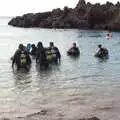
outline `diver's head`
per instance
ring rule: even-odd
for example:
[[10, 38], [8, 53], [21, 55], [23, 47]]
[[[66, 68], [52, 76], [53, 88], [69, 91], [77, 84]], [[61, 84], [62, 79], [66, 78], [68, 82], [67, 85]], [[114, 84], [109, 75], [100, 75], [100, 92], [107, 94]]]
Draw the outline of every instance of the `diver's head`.
[[37, 46], [38, 48], [43, 47], [43, 46], [42, 42], [38, 42]]
[[50, 42], [50, 47], [53, 47], [54, 45], [54, 43], [52, 42]]
[[102, 48], [102, 45], [100, 44], [99, 43], [98, 48]]
[[24, 48], [23, 44], [19, 44], [19, 47], [17, 47], [21, 50], [25, 49]]
[[27, 46], [31, 46], [30, 42], [29, 44], [28, 42]]
[[34, 48], [35, 48], [35, 44], [32, 44], [31, 47]]
[[74, 41], [73, 46], [74, 47], [76, 47], [76, 43]]

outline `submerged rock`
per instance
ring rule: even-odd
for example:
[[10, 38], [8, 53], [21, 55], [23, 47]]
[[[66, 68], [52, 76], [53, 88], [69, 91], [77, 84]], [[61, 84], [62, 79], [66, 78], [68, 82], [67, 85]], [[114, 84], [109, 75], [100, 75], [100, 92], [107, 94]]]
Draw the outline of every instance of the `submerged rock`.
[[42, 110], [39, 112], [38, 112], [31, 114], [27, 115], [27, 117], [30, 117], [38, 115], [46, 115], [47, 114], [47, 110], [44, 109]]
[[11, 120], [8, 118], [3, 118], [0, 120]]
[[91, 117], [93, 118], [83, 119], [78, 119], [81, 120], [100, 120], [100, 119], [96, 117]]
[[54, 10], [50, 12], [38, 13], [35, 14], [31, 13], [16, 17], [11, 20], [10, 20], [8, 24], [13, 26], [20, 27], [33, 27], [50, 28], [70, 28], [89, 29], [96, 29], [115, 30], [120, 30], [120, 5], [119, 1], [118, 3], [114, 5], [114, 4], [110, 2], [106, 2], [108, 3], [102, 5], [98, 3], [94, 4], [89, 3], [91, 2], [86, 3], [85, 0], [79, 0], [79, 1], [75, 8], [73, 9], [66, 6], [62, 11], [60, 8], [54, 9]]

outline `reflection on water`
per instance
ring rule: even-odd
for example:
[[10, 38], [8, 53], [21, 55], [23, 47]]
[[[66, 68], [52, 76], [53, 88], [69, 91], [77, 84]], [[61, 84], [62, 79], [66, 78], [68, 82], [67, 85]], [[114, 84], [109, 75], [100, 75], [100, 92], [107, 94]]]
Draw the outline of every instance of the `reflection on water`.
[[[120, 82], [120, 65], [120, 48], [118, 44], [120, 41], [119, 37], [120, 33], [113, 32], [113, 37], [110, 41], [105, 38], [106, 31], [101, 31], [77, 30], [47, 29], [32, 28], [28, 29], [11, 27], [4, 24], [0, 30], [1, 31], [0, 38], [0, 74], [0, 111], [1, 117], [8, 116], [8, 118], [15, 117], [23, 117], [29, 114], [37, 113], [41, 108], [47, 108], [53, 112], [53, 114], [56, 114], [56, 111], [63, 110], [66, 115], [77, 116], [76, 110], [81, 112], [82, 115], [90, 115], [94, 113], [101, 117], [106, 113], [106, 120], [111, 116], [111, 120], [115, 120], [113, 114], [107, 113], [110, 110], [116, 111], [117, 119], [119, 114], [116, 110], [120, 111], [120, 106], [119, 102], [120, 98], [119, 92], [120, 92], [119, 86]], [[11, 63], [10, 58], [13, 54], [20, 42], [25, 45], [28, 43], [33, 43], [37, 44], [39, 40], [42, 41], [45, 47], [48, 46], [50, 41], [53, 41], [60, 50], [61, 54], [61, 61], [60, 65], [52, 65], [47, 69], [40, 69], [39, 66], [35, 64], [35, 59], [32, 59], [32, 64], [31, 68], [29, 72], [21, 71], [13, 71], [11, 67]], [[105, 60], [101, 60], [94, 57], [95, 52], [96, 53], [98, 44], [103, 44], [104, 47], [108, 48], [110, 54], [109, 59]], [[80, 56], [76, 58], [71, 57], [67, 56], [66, 52], [71, 46], [74, 41], [76, 42], [80, 49]], [[9, 20], [5, 18], [6, 22]], [[103, 120], [105, 119], [103, 116]], [[100, 111], [103, 110], [104, 112]], [[68, 113], [65, 112], [68, 111]]]
[[99, 63], [106, 62], [107, 62], [109, 58], [105, 58], [103, 59], [99, 58], [95, 58], [97, 59]]

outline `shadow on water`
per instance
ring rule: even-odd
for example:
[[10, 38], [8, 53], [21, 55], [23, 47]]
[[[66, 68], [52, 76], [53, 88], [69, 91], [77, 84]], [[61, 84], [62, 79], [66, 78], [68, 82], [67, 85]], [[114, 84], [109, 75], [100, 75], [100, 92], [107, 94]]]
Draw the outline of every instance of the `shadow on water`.
[[97, 38], [100, 37], [104, 37], [101, 35], [92, 35], [87, 37], [93, 37]]
[[80, 55], [74, 56], [72, 56], [68, 55], [68, 56], [72, 61], [77, 60], [79, 60], [80, 59]]
[[31, 65], [28, 65], [23, 68], [19, 68], [19, 70], [18, 70], [16, 65], [15, 65], [12, 67], [13, 73], [17, 74], [15, 73], [28, 73], [30, 71], [31, 67]]
[[61, 64], [61, 62], [57, 62], [59, 63], [51, 63], [46, 66], [47, 65], [41, 66], [40, 67], [39, 63], [34, 66], [36, 66], [36, 70], [39, 72], [46, 72], [55, 70], [55, 68], [58, 68]]
[[51, 79], [52, 77], [56, 75], [56, 73], [60, 71], [60, 64], [49, 64], [48, 68], [43, 68], [45, 67], [41, 68], [39, 67], [41, 66], [36, 64], [36, 68], [37, 76], [36, 75], [37, 79], [41, 81], [41, 80], [45, 80], [46, 81]]
[[105, 58], [96, 58], [99, 63], [108, 62], [109, 58], [109, 57]]
[[41, 73], [42, 72], [44, 72], [48, 70], [50, 68], [48, 68], [44, 66], [40, 67], [40, 65], [38, 64], [36, 64], [36, 70]]

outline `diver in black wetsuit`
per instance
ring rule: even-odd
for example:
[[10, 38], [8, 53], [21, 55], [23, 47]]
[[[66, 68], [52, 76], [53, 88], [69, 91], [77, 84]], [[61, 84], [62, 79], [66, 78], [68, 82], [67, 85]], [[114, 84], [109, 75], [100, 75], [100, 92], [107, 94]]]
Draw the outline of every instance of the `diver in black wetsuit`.
[[58, 48], [55, 46], [54, 45], [53, 41], [52, 43], [51, 41], [49, 45], [51, 45], [47, 48], [46, 53], [47, 59], [49, 63], [60, 63], [61, 59], [61, 55]]
[[73, 43], [72, 49], [71, 47], [67, 52], [68, 55], [74, 56], [78, 56], [80, 54], [80, 50], [79, 49], [76, 45], [76, 43]]
[[18, 70], [21, 68], [25, 68], [28, 72], [28, 69], [29, 71], [28, 66], [30, 66], [31, 62], [31, 57], [30, 59], [29, 53], [28, 53], [23, 45], [24, 44], [19, 44], [19, 46], [15, 53], [13, 57], [12, 63], [12, 67], [13, 67], [15, 63], [17, 67], [17, 71]]
[[41, 68], [42, 66], [47, 68], [48, 66], [48, 62], [46, 58], [46, 50], [43, 46], [42, 42], [38, 42], [37, 46], [36, 55], [36, 63], [39, 63]]
[[36, 56], [37, 52], [37, 48], [34, 43], [33, 45], [32, 43], [31, 47], [32, 49], [30, 53], [32, 56]]
[[98, 46], [99, 50], [98, 51], [95, 55], [95, 57], [102, 58], [108, 58], [109, 54], [108, 50], [105, 48], [104, 49], [100, 43]]

